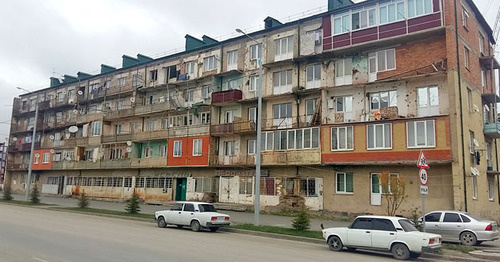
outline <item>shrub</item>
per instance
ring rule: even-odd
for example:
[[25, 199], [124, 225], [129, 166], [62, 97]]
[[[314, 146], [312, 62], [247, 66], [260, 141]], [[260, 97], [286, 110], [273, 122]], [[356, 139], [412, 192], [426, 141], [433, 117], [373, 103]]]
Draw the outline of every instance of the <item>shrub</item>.
[[299, 212], [297, 217], [293, 219], [292, 224], [292, 228], [293, 228], [297, 231], [305, 231], [309, 229], [310, 227], [310, 218], [305, 208], [304, 208]]
[[140, 212], [139, 199], [138, 195], [134, 191], [131, 198], [127, 200], [127, 204], [125, 208], [126, 211], [130, 214], [137, 214]]
[[3, 200], [9, 201], [13, 199], [12, 194], [11, 196], [11, 191], [10, 186], [6, 186], [3, 191]]
[[40, 202], [40, 197], [39, 199], [40, 193], [38, 189], [37, 184], [35, 184], [31, 192], [30, 197], [30, 201], [35, 204], [41, 203]]
[[78, 204], [80, 208], [88, 208], [89, 204], [89, 201], [87, 195], [86, 195], [84, 190], [83, 190], [79, 197], [79, 202]]

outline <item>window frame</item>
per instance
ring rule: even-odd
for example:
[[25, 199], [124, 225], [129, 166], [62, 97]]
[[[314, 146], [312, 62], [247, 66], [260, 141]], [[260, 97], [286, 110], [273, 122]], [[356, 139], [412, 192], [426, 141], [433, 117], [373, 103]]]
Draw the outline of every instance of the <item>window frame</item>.
[[193, 139], [193, 143], [192, 156], [201, 156], [202, 154], [202, 144], [203, 142], [201, 138], [196, 138], [198, 139]]
[[[339, 194], [353, 194], [354, 192], [354, 177], [352, 173], [346, 172], [336, 172], [336, 193]], [[348, 191], [347, 186], [347, 177], [350, 176], [351, 178], [351, 191]], [[339, 189], [339, 175], [341, 175], [343, 176], [342, 180], [343, 186], [343, 190]]]
[[175, 140], [173, 146], [173, 151], [172, 156], [175, 157], [182, 157], [182, 140]]
[[215, 55], [211, 55], [204, 58], [204, 62], [203, 69], [204, 67], [204, 72], [215, 70], [217, 69], [217, 65], [216, 60], [217, 60]]
[[[393, 140], [392, 136], [393, 134], [392, 127], [392, 123], [382, 123], [380, 124], [370, 124], [366, 125], [367, 143], [367, 150], [383, 150], [392, 149], [393, 145]], [[382, 138], [383, 138], [382, 142], [383, 146], [382, 147], [378, 147], [376, 146], [377, 142], [377, 126], [382, 126]], [[386, 126], [388, 124], [390, 133], [388, 137], [390, 138], [390, 146], [386, 146], [386, 136], [385, 132]], [[370, 148], [370, 141], [369, 130], [371, 126], [373, 129], [373, 135], [372, 139], [374, 139], [373, 142], [373, 147]]]
[[[380, 110], [381, 108], [385, 108], [395, 106], [397, 106], [397, 90], [386, 90], [388, 91], [370, 92], [369, 95], [369, 103], [370, 109], [371, 111]], [[387, 107], [382, 107], [382, 94], [386, 94], [388, 99], [387, 103]], [[378, 99], [378, 108], [374, 108], [373, 105], [374, 103], [372, 102], [375, 97], [379, 98]], [[393, 98], [395, 99], [393, 101], [392, 97]]]
[[294, 49], [293, 51], [294, 46], [293, 35], [289, 36], [288, 36], [277, 39], [274, 42], [274, 46], [275, 54], [274, 58], [275, 62], [279, 61], [293, 58]]
[[[250, 60], [257, 60], [262, 58], [262, 44], [258, 43], [260, 44], [254, 44], [250, 46]], [[255, 57], [254, 55], [255, 53]]]
[[[331, 131], [331, 151], [335, 152], [338, 151], [350, 151], [354, 149], [354, 126], [340, 126], [336, 127], [332, 127], [330, 131]], [[344, 142], [345, 144], [345, 148], [341, 148], [339, 147], [340, 143], [339, 143], [341, 138], [340, 135], [340, 129], [345, 129], [344, 133], [345, 135]], [[352, 146], [349, 148], [349, 132], [350, 134], [351, 138], [351, 142], [350, 146]], [[336, 139], [337, 149], [334, 148], [334, 141]], [[334, 129], [338, 131], [335, 132], [336, 135], [334, 139]]]
[[[432, 148], [436, 147], [436, 125], [435, 120], [422, 120], [418, 121], [407, 121], [406, 123], [406, 127], [407, 133], [406, 131], [407, 141], [407, 148]], [[424, 135], [425, 145], [418, 145], [418, 124], [423, 122], [425, 131]], [[432, 139], [433, 139], [434, 144], [428, 144], [429, 142], [429, 131], [428, 127], [429, 123], [432, 123], [432, 131], [431, 133], [433, 137]], [[410, 127], [410, 123], [413, 123], [413, 130], [414, 134], [413, 135], [414, 141], [412, 147], [410, 144], [410, 132], [412, 131]]]

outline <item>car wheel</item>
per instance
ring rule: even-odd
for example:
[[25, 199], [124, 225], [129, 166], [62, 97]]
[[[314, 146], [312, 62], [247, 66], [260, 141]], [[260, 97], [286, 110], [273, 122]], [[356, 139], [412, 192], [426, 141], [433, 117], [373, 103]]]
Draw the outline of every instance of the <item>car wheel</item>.
[[164, 228], [168, 225], [167, 224], [163, 216], [161, 216], [157, 219], [157, 223], [158, 227], [163, 228]]
[[201, 227], [199, 222], [195, 220], [191, 222], [191, 229], [196, 232], [200, 231]]
[[414, 259], [418, 259], [416, 258], [420, 257], [421, 254], [419, 253], [411, 252], [410, 254], [410, 258]]
[[330, 249], [330, 250], [335, 251], [341, 251], [343, 248], [343, 244], [341, 240], [338, 236], [331, 236], [328, 240], [328, 245]]
[[216, 227], [211, 227], [210, 230], [211, 232], [215, 232], [220, 228]]
[[410, 256], [410, 252], [407, 246], [403, 244], [399, 243], [395, 243], [397, 244], [394, 244], [391, 250], [392, 254], [395, 259], [404, 260], [408, 259]]
[[464, 233], [460, 234], [460, 241], [462, 245], [473, 246], [477, 244], [477, 239], [474, 233], [470, 232], [462, 232]]

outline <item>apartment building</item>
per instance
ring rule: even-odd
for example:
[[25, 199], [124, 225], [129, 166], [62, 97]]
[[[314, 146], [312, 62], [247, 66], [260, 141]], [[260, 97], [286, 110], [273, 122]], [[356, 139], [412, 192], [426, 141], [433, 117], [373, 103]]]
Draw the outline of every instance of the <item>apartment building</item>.
[[[324, 210], [336, 212], [384, 214], [384, 197], [377, 174], [386, 171], [405, 180], [408, 197], [400, 212], [405, 215], [422, 206], [416, 160], [423, 149], [429, 165], [429, 193], [426, 197], [426, 210], [443, 209], [465, 210], [489, 218], [500, 218], [499, 172], [497, 139], [500, 135], [496, 106], [500, 99], [496, 93], [494, 70], [500, 67], [493, 54], [493, 32], [471, 0], [369, 0], [359, 3], [331, 0], [327, 12], [283, 24], [272, 17], [264, 19], [265, 29], [219, 42], [207, 36], [200, 39], [186, 34], [185, 52], [155, 59], [139, 54], [135, 57], [123, 55], [122, 69], [101, 64], [101, 74], [93, 75], [80, 72], [75, 76], [66, 75], [61, 79], [51, 78], [51, 87], [15, 98], [8, 156], [8, 182], [14, 191], [24, 191], [26, 184], [26, 171], [31, 160], [35, 174], [29, 183], [37, 183], [44, 194], [78, 195], [83, 189], [90, 197], [128, 199], [134, 190], [148, 203], [185, 199], [247, 204], [253, 204], [255, 179], [256, 121], [262, 122], [262, 153], [261, 204], [263, 208], [293, 207], [303, 203], [312, 210]], [[263, 94], [262, 119], [257, 119], [257, 90], [261, 86]], [[30, 160], [31, 141], [35, 144], [34, 157]], [[261, 80], [259, 74], [259, 60], [263, 71]], [[38, 106], [39, 118], [33, 117]], [[37, 136], [30, 135], [36, 126]]]

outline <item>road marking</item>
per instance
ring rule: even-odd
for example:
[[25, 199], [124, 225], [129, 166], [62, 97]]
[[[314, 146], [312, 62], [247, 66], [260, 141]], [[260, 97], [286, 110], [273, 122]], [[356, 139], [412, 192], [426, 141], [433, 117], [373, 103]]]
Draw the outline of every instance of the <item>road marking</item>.
[[41, 259], [36, 257], [32, 257], [33, 260], [41, 262], [50, 262], [47, 260]]

